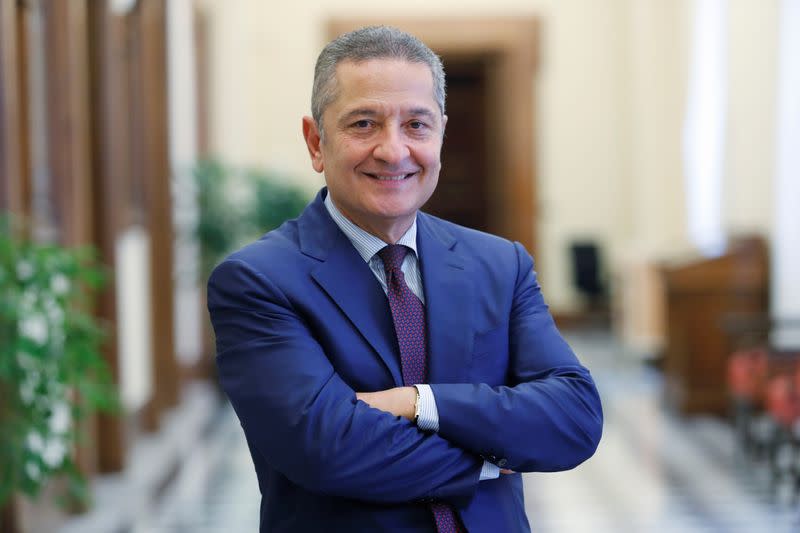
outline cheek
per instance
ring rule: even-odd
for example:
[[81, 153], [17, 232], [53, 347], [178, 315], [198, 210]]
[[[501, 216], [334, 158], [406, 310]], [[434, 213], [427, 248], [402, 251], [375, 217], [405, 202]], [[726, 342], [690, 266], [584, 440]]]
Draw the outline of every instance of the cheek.
[[366, 159], [370, 153], [370, 147], [362, 143], [355, 141], [344, 141], [338, 146], [338, 150], [336, 154], [339, 166], [353, 168]]
[[330, 170], [335, 170], [338, 175], [342, 172], [353, 166], [356, 152], [355, 148], [348, 143], [339, 141], [330, 143], [323, 152], [325, 166]]
[[430, 184], [435, 185], [438, 180], [441, 168], [440, 160], [436, 157], [431, 157], [425, 161], [418, 160], [424, 165], [425, 169], [425, 175], [424, 179], [426, 183]]
[[440, 166], [441, 144], [438, 138], [422, 144], [415, 151], [415, 156], [428, 167], [432, 170], [438, 170]]

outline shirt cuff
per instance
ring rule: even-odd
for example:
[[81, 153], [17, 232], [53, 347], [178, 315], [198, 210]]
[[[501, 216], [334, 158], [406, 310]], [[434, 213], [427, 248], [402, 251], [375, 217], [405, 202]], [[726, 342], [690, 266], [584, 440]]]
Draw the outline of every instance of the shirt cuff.
[[433, 393], [431, 387], [425, 383], [415, 385], [419, 395], [419, 399], [417, 425], [420, 429], [426, 431], [437, 432], [439, 428], [439, 418], [438, 411]]
[[488, 461], [484, 461], [484, 463], [480, 475], [480, 481], [496, 479], [500, 476], [500, 467]]

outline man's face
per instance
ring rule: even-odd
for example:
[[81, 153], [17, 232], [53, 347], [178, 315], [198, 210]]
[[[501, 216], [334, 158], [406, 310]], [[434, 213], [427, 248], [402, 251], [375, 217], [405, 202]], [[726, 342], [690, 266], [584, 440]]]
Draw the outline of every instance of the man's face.
[[434, 98], [432, 73], [427, 65], [394, 59], [376, 59], [358, 63], [347, 61], [337, 66], [337, 98], [325, 110], [323, 116], [325, 140], [320, 142], [316, 126], [310, 117], [304, 117], [304, 132], [315, 171], [324, 173], [328, 188], [334, 202], [341, 212], [360, 227], [390, 242], [395, 242], [411, 224], [418, 209], [430, 198], [438, 181], [443, 130], [446, 122]]

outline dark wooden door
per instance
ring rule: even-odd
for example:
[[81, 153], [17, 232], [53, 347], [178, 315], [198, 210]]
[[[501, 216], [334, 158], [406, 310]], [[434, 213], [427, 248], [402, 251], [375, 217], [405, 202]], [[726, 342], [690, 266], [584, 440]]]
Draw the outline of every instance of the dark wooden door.
[[484, 231], [493, 231], [489, 223], [488, 208], [488, 195], [487, 120], [487, 64], [483, 56], [469, 57], [447, 57], [443, 59], [446, 71], [447, 95], [446, 113], [449, 117], [442, 152], [442, 168], [436, 192], [422, 210], [458, 224]]

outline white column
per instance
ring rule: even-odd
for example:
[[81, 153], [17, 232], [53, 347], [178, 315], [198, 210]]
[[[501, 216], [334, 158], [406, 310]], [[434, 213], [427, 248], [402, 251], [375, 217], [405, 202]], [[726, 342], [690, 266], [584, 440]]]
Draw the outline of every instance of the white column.
[[201, 317], [204, 313], [199, 286], [199, 249], [192, 232], [198, 216], [197, 209], [196, 192], [190, 171], [197, 160], [197, 94], [196, 79], [193, 5], [190, 0], [170, 0], [167, 5], [167, 28], [169, 123], [169, 146], [173, 188], [173, 219], [175, 227], [174, 260], [174, 303], [175, 349], [179, 362], [189, 364], [197, 360], [202, 354], [202, 340]]
[[687, 208], [689, 236], [694, 245], [704, 254], [710, 256], [718, 255], [724, 248], [724, 236], [722, 224], [722, 180], [724, 169], [725, 133], [727, 105], [727, 12], [727, 0], [695, 0], [694, 7], [687, 109], [684, 133], [684, 162], [687, 185]]
[[[800, 96], [800, 22], [800, 3], [796, 0], [783, 0], [781, 5], [779, 43], [779, 81], [777, 115], [777, 147], [775, 189], [775, 199], [772, 264], [771, 311], [774, 318], [800, 320]], [[773, 339], [776, 344], [795, 347], [800, 346], [800, 324], [792, 328], [778, 328]]]
[[117, 343], [120, 368], [120, 391], [123, 407], [129, 412], [135, 412], [142, 408], [151, 397], [153, 392], [152, 369], [153, 354], [151, 348], [152, 331], [149, 316], [151, 307], [150, 292], [150, 247], [149, 236], [143, 227], [131, 226], [117, 238], [115, 255], [117, 262], [115, 277], [116, 285], [118, 326]]

